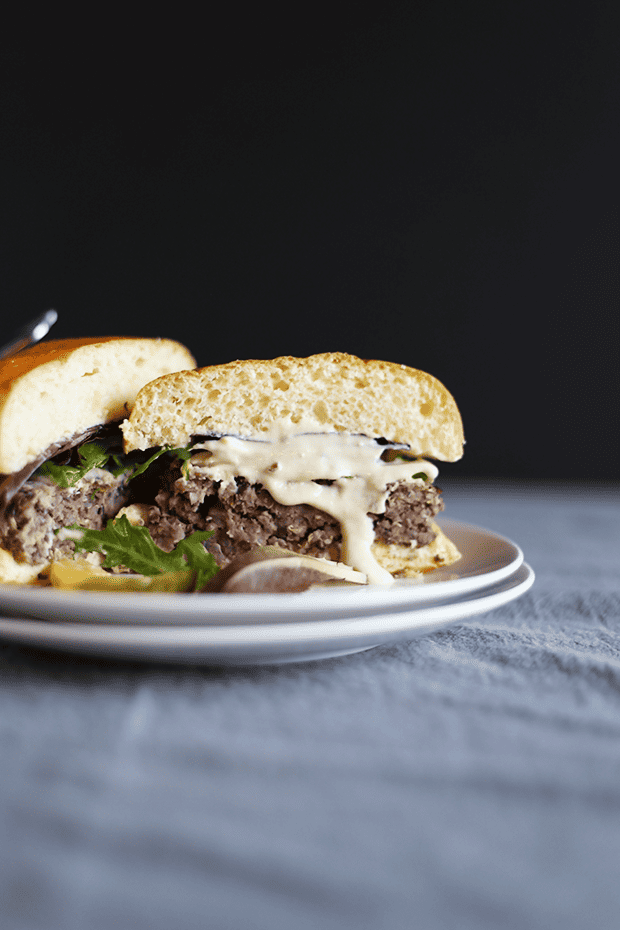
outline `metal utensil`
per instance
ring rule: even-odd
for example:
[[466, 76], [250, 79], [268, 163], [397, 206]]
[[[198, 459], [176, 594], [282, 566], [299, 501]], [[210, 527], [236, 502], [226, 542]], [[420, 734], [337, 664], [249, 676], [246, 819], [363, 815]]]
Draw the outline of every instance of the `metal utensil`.
[[54, 309], [50, 309], [41, 315], [32, 320], [22, 329], [18, 333], [13, 340], [0, 349], [0, 359], [16, 354], [27, 347], [36, 343], [45, 337], [58, 318], [58, 314]]

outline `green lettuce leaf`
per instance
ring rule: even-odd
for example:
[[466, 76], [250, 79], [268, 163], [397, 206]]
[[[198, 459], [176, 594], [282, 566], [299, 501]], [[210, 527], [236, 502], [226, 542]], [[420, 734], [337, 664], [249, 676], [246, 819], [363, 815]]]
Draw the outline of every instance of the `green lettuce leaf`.
[[109, 469], [116, 478], [124, 472], [129, 472], [128, 481], [144, 473], [155, 460], [165, 453], [171, 453], [182, 460], [184, 474], [187, 479], [187, 463], [192, 454], [191, 445], [178, 449], [167, 446], [160, 448], [144, 462], [140, 464], [125, 463], [115, 454], [110, 454], [100, 445], [94, 442], [82, 445], [78, 450], [80, 466], [58, 465], [52, 462], [46, 462], [39, 468], [38, 473], [50, 478], [61, 488], [67, 488], [73, 486], [93, 468], [106, 468], [111, 458], [116, 467]]
[[122, 565], [134, 572], [144, 575], [155, 575], [189, 568], [196, 574], [194, 588], [199, 591], [219, 570], [213, 556], [205, 549], [203, 542], [213, 534], [208, 531], [199, 531], [179, 542], [171, 552], [165, 552], [156, 545], [146, 527], [132, 525], [123, 514], [120, 518], [110, 520], [104, 530], [93, 530], [75, 525], [67, 528], [77, 551], [99, 552], [105, 555], [102, 567], [111, 568]]
[[104, 468], [109, 458], [108, 452], [102, 447], [96, 443], [88, 443], [81, 446], [78, 451], [80, 466], [57, 465], [52, 462], [46, 462], [39, 469], [39, 474], [49, 477], [60, 487], [67, 488], [74, 485], [89, 471], [94, 468]]
[[176, 456], [183, 461], [183, 469], [185, 477], [188, 478], [187, 467], [187, 463], [192, 454], [191, 443], [183, 448], [175, 448], [168, 446], [161, 447], [143, 463], [134, 467], [131, 475], [128, 480], [131, 480], [139, 475], [144, 473], [153, 462], [166, 452]]

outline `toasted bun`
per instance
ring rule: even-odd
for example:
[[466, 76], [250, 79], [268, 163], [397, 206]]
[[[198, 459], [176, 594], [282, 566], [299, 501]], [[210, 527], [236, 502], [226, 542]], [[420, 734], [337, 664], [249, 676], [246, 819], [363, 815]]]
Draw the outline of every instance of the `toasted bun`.
[[26, 585], [33, 585], [38, 583], [38, 577], [39, 573], [47, 568], [47, 563], [36, 565], [32, 565], [25, 563], [18, 563], [9, 552], [0, 548], [0, 582], [7, 584]]
[[193, 435], [232, 434], [250, 438], [258, 438], [271, 431], [276, 423], [303, 432], [345, 431], [408, 444], [414, 453], [446, 461], [455, 461], [462, 456], [464, 439], [461, 418], [454, 399], [442, 384], [429, 374], [400, 364], [359, 358], [342, 353], [327, 353], [304, 358], [283, 357], [272, 360], [244, 360], [165, 376], [152, 382], [140, 391], [130, 418], [122, 425], [126, 451], [166, 445], [183, 448]]
[[0, 362], [0, 474], [13, 474], [38, 457], [54, 443], [68, 439], [92, 426], [122, 419], [131, 407], [140, 388], [150, 380], [169, 373], [195, 367], [195, 360], [184, 346], [171, 340], [161, 339], [104, 337], [97, 339], [54, 340], [43, 343]]
[[431, 523], [432, 528], [436, 535], [435, 539], [430, 543], [419, 548], [401, 545], [387, 544], [380, 541], [373, 542], [372, 552], [376, 560], [381, 566], [394, 575], [402, 577], [414, 577], [420, 573], [426, 572], [452, 564], [462, 557], [457, 547], [446, 536], [436, 523]]

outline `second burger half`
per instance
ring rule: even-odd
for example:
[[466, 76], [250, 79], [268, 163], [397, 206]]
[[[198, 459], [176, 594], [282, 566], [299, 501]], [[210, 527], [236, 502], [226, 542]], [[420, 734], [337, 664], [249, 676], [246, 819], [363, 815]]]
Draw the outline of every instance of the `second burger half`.
[[220, 567], [257, 546], [278, 546], [291, 551], [342, 562], [365, 574], [369, 583], [391, 582], [394, 577], [410, 577], [457, 561], [461, 554], [433, 520], [444, 504], [434, 483], [439, 470], [431, 460], [455, 461], [462, 457], [464, 440], [461, 418], [453, 397], [435, 377], [404, 365], [360, 358], [336, 351], [303, 358], [283, 357], [270, 360], [245, 360], [167, 375], [153, 381], [140, 390], [129, 419], [122, 424], [125, 452], [167, 450], [154, 499], [137, 502], [130, 517], [146, 527], [159, 547], [167, 551], [198, 529], [212, 532], [206, 545]]

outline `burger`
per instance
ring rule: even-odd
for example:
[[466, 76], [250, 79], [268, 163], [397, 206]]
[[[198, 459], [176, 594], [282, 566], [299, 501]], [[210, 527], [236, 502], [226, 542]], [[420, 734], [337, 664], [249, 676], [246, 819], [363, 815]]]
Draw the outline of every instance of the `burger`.
[[435, 377], [407, 366], [334, 352], [302, 358], [284, 357], [268, 360], [244, 360], [169, 374], [151, 381], [140, 390], [130, 415], [121, 425], [126, 455], [147, 454], [157, 477], [154, 498], [133, 501], [126, 512], [132, 523], [143, 526], [160, 549], [168, 552], [195, 532], [205, 533], [204, 543], [220, 569], [258, 547], [278, 547], [294, 553], [345, 563], [374, 583], [390, 582], [396, 577], [409, 577], [455, 562], [461, 555], [434, 520], [443, 507], [440, 490], [433, 484], [439, 472], [433, 460], [453, 462], [462, 456], [464, 439], [461, 418], [453, 397]]
[[0, 362], [0, 581], [21, 584], [36, 583], [45, 578], [54, 559], [73, 554], [74, 544], [59, 532], [64, 526], [77, 524], [98, 531], [128, 503], [132, 492], [130, 480], [138, 470], [138, 459], [128, 461], [123, 452], [119, 423], [128, 416], [140, 387], [157, 377], [196, 366], [194, 358], [186, 348], [173, 340], [105, 337], [98, 339], [50, 340]]

